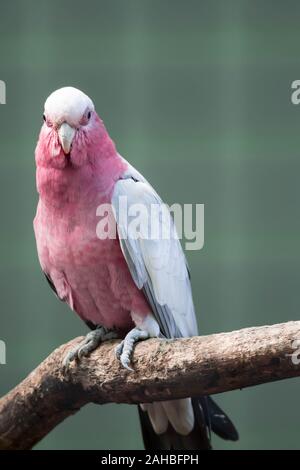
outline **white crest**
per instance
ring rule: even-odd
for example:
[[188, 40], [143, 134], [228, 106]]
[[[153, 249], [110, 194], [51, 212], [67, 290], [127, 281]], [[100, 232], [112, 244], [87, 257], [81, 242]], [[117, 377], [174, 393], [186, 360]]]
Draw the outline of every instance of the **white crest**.
[[61, 123], [65, 121], [71, 125], [77, 125], [86, 111], [87, 110], [94, 111], [94, 105], [91, 99], [81, 91], [73, 87], [64, 87], [53, 92], [47, 99], [45, 103], [45, 115], [54, 123]]

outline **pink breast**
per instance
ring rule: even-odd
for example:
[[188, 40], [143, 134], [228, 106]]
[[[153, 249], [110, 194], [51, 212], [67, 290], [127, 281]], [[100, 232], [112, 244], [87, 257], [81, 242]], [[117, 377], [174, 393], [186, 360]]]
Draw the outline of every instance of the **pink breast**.
[[35, 229], [40, 260], [43, 270], [49, 274], [60, 296], [74, 309], [83, 320], [108, 327], [128, 331], [133, 325], [130, 313], [132, 311], [144, 315], [148, 314], [150, 309], [142, 292], [138, 290], [132, 278], [121, 250], [118, 239], [112, 239], [101, 240], [96, 237], [94, 228], [89, 231], [86, 227], [95, 227], [95, 221], [77, 225], [72, 230], [63, 223], [50, 224], [44, 209], [38, 211], [35, 221]]

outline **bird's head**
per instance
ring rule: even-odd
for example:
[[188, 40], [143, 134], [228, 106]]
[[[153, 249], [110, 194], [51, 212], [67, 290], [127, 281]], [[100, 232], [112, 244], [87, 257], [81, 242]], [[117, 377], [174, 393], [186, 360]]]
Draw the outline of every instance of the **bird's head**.
[[91, 99], [81, 91], [72, 87], [64, 87], [53, 92], [47, 99], [45, 103], [43, 117], [44, 122], [41, 131], [37, 148], [36, 155], [37, 163], [56, 168], [64, 168], [70, 166], [77, 168], [82, 166], [87, 163], [93, 163], [96, 154], [99, 154], [101, 148], [107, 152], [107, 144], [113, 152], [112, 143], [107, 133], [103, 123], [95, 111], [94, 105]]
[[92, 100], [78, 89], [71, 87], [65, 87], [55, 91], [46, 99], [43, 116], [44, 121], [40, 133], [35, 153], [37, 168], [37, 188], [41, 197], [51, 200], [51, 203], [59, 205], [63, 201], [82, 199], [89, 192], [101, 189], [106, 192], [112, 187], [117, 175], [123, 171], [123, 164], [116, 151], [115, 145], [109, 136], [102, 121], [96, 113]]

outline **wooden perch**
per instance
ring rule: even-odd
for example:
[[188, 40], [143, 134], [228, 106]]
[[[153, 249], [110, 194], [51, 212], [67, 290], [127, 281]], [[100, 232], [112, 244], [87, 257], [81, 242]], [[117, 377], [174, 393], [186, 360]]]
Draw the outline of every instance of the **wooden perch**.
[[67, 374], [63, 376], [61, 365], [63, 357], [69, 349], [83, 338], [77, 338], [58, 348], [33, 371], [27, 378], [0, 400], [0, 449], [30, 449], [56, 426], [67, 417], [75, 413], [84, 405], [91, 402], [101, 404], [110, 402], [123, 403], [139, 403], [193, 396], [213, 394], [293, 377], [300, 376], [300, 366], [293, 363], [291, 354], [298, 358], [294, 341], [298, 339], [300, 344], [300, 320], [276, 325], [250, 328], [232, 332], [185, 339], [169, 340], [152, 339], [138, 344], [135, 350], [133, 364], [134, 372], [129, 372], [121, 367], [114, 354], [115, 341], [105, 343], [79, 364], [73, 364]]

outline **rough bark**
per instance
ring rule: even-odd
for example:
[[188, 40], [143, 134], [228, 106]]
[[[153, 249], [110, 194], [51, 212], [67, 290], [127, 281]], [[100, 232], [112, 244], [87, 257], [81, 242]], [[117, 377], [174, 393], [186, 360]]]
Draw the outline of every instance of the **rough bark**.
[[78, 364], [73, 364], [65, 376], [62, 372], [61, 363], [66, 351], [83, 338], [77, 338], [58, 348], [33, 371], [27, 378], [0, 400], [0, 449], [30, 449], [66, 417], [74, 413], [86, 404], [91, 402], [101, 404], [110, 402], [123, 403], [139, 403], [170, 399], [219, 393], [300, 375], [300, 366], [292, 362], [291, 354], [297, 359], [294, 340], [300, 339], [300, 321], [267, 326], [250, 328], [237, 331], [187, 339], [167, 340], [152, 339], [136, 345], [133, 363], [134, 372], [130, 372], [122, 368], [114, 355], [115, 341], [104, 343], [88, 358], [84, 359]]

